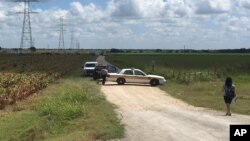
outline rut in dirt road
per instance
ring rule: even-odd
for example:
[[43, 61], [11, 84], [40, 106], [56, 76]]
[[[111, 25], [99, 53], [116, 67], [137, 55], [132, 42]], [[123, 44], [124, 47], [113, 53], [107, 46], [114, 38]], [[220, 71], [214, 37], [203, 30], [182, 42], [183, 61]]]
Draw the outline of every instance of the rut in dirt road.
[[121, 86], [114, 83], [109, 83], [101, 88], [106, 96], [108, 101], [118, 106], [118, 112], [121, 116], [121, 120], [125, 127], [126, 133], [124, 141], [229, 141], [229, 124], [250, 124], [250, 116], [234, 115], [230, 117], [224, 116], [224, 113], [201, 108], [197, 108], [189, 105], [179, 100], [172, 97], [158, 88], [145, 85], [125, 85]]

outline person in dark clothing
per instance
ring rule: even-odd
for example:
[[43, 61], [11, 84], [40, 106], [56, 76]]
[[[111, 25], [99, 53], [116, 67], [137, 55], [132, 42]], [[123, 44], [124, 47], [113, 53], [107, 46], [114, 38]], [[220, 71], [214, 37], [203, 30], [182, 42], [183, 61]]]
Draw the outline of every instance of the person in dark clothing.
[[234, 87], [232, 79], [231, 77], [227, 77], [227, 79], [225, 81], [225, 85], [223, 87], [223, 91], [224, 101], [226, 105], [227, 110], [226, 115], [227, 116], [231, 116], [231, 112], [230, 105], [231, 104], [234, 97], [236, 97], [235, 85]]
[[105, 85], [107, 74], [108, 76], [108, 72], [107, 69], [102, 69], [101, 72], [102, 81], [102, 85]]

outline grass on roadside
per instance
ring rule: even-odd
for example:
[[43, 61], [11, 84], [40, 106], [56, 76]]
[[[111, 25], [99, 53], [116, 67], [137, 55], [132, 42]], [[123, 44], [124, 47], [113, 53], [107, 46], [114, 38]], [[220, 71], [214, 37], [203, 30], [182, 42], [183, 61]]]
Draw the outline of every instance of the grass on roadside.
[[60, 83], [55, 85], [55, 90], [35, 98], [34, 103], [20, 111], [4, 113], [0, 113], [0, 140], [67, 140], [82, 140], [86, 141], [97, 140], [106, 140], [116, 138], [121, 138], [123, 135], [123, 128], [118, 119], [116, 114], [113, 109], [115, 108], [106, 101], [104, 96], [101, 94], [99, 86], [87, 79], [84, 79], [75, 75], [66, 78]]
[[[224, 82], [225, 81], [219, 80], [211, 82], [212, 81], [206, 82], [197, 82], [191, 83], [187, 85], [178, 83], [173, 81], [168, 82], [166, 85], [160, 87], [169, 93], [169, 94], [186, 102], [189, 104], [199, 107], [204, 107], [216, 110], [225, 111], [225, 107], [224, 100], [222, 94], [222, 89]], [[232, 111], [238, 113], [243, 114], [250, 115], [250, 92], [248, 91], [250, 83], [249, 81], [242, 81], [242, 79], [238, 78], [237, 77], [234, 81], [236, 86], [236, 90], [238, 99], [236, 104], [232, 106]]]

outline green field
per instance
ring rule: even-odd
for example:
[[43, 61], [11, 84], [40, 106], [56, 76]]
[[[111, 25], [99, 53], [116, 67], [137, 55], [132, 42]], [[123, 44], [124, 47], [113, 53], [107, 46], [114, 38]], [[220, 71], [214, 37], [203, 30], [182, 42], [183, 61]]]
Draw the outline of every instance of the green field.
[[155, 60], [157, 65], [167, 67], [179, 69], [201, 69], [220, 68], [221, 70], [221, 65], [229, 67], [231, 66], [236, 67], [241, 67], [250, 69], [250, 53], [249, 55], [235, 54], [157, 54], [151, 53], [153, 54], [109, 54], [109, 60], [113, 60], [113, 62], [118, 63], [123, 67], [125, 66], [125, 67], [132, 64], [132, 65], [136, 65], [136, 64], [146, 67], [144, 66], [150, 65], [152, 60]]
[[109, 56], [108, 60], [114, 63], [114, 64], [123, 68], [126, 67], [139, 67], [143, 69], [150, 70], [150, 68], [152, 64], [153, 59], [155, 62], [156, 69], [158, 68], [173, 69], [178, 71], [187, 70], [193, 70], [208, 71], [206, 70], [215, 71], [229, 73], [244, 73], [249, 72], [250, 68], [250, 55], [232, 54], [111, 54], [107, 55]]
[[[107, 102], [100, 90], [100, 87], [93, 81], [89, 78], [82, 77], [81, 65], [86, 61], [91, 61], [96, 59], [95, 57], [82, 54], [42, 54], [20, 55], [0, 54], [0, 62], [1, 66], [0, 77], [0, 102], [2, 110], [0, 110], [0, 140], [9, 141], [40, 140], [51, 140], [55, 141], [63, 140], [67, 141], [76, 140], [92, 141], [93, 140], [108, 140], [122, 137], [124, 132], [123, 127], [120, 123], [114, 110], [114, 106]], [[16, 88], [23, 88], [21, 90]]]
[[[238, 95], [238, 103], [233, 106], [233, 112], [250, 115], [250, 94], [249, 90], [250, 82], [250, 55], [232, 54], [108, 54], [106, 58], [110, 62], [115, 65], [121, 68], [133, 67], [134, 68], [139, 68], [143, 70], [148, 73], [158, 74], [164, 76], [167, 80], [167, 84], [166, 84], [160, 88], [166, 91], [173, 96], [183, 100], [190, 104], [201, 107], [207, 107], [212, 109], [221, 110], [225, 109], [223, 101], [222, 92], [221, 93], [225, 78], [230, 75], [233, 79], [236, 86], [236, 90]], [[155, 60], [155, 66], [154, 71], [152, 68], [152, 60]]]

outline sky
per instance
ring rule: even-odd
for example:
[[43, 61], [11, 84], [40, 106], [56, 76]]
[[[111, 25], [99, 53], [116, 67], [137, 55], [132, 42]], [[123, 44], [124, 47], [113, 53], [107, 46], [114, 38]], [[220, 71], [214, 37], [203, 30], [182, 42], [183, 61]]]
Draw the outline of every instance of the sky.
[[[129, 49], [181, 49], [185, 46], [186, 49], [223, 49], [246, 48], [250, 48], [250, 0], [40, 0], [41, 2], [31, 4], [30, 8], [37, 13], [31, 15], [32, 32], [34, 41], [35, 48], [58, 48], [59, 40], [59, 31], [60, 17], [64, 17], [65, 27], [65, 48], [70, 48], [71, 38], [73, 34], [74, 49], [78, 41], [82, 49], [108, 49], [112, 48]], [[23, 11], [23, 4], [15, 2], [8, 2], [12, 0], [0, 0], [0, 46], [4, 48], [20, 48], [23, 15], [15, 13]]]

